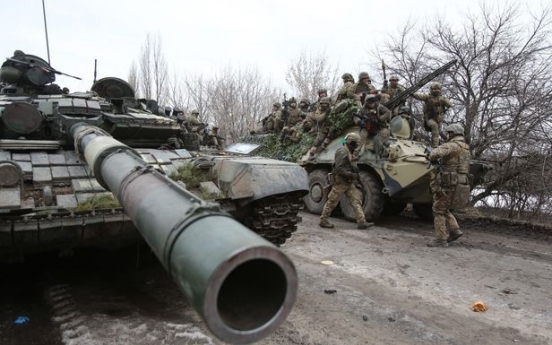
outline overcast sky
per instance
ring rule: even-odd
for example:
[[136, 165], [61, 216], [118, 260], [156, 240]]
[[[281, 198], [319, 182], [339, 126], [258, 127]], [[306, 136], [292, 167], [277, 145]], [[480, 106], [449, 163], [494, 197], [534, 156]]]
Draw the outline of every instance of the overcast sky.
[[[81, 81], [59, 75], [55, 82], [74, 91], [90, 90], [93, 79], [94, 59], [98, 59], [98, 79], [112, 75], [126, 80], [132, 62], [137, 60], [148, 33], [161, 36], [165, 56], [172, 73], [211, 74], [229, 65], [255, 67], [264, 75], [284, 87], [286, 67], [304, 51], [316, 53], [325, 51], [332, 63], [340, 65], [340, 72], [349, 72], [356, 76], [361, 69], [370, 72], [380, 66], [367, 66], [363, 63], [378, 41], [385, 39], [386, 34], [396, 32], [406, 20], [412, 19], [420, 26], [439, 13], [458, 26], [470, 11], [478, 12], [479, 0], [442, 1], [430, 0], [338, 0], [334, 1], [278, 0], [93, 0], [45, 0], [51, 66], [63, 72], [81, 77]], [[10, 57], [16, 49], [47, 59], [42, 0], [0, 0], [0, 11], [2, 18], [1, 58]], [[542, 0], [528, 0], [530, 5], [539, 5]], [[486, 1], [497, 4], [497, 0]]]

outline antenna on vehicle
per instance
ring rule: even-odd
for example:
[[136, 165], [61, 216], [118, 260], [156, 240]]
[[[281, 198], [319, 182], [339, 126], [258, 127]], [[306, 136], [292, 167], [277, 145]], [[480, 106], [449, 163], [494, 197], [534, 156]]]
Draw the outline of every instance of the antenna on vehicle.
[[51, 64], [50, 58], [49, 43], [47, 26], [46, 13], [45, 8], [45, 4], [44, 0], [42, 0], [43, 8], [44, 24], [45, 28], [46, 42], [47, 47], [48, 63]]
[[96, 82], [97, 72], [97, 59], [95, 59], [94, 73], [93, 86]]

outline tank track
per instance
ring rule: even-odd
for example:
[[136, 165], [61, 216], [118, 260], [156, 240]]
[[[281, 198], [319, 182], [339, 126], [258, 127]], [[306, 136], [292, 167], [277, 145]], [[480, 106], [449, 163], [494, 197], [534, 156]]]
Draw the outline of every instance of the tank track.
[[270, 242], [278, 246], [284, 243], [297, 229], [297, 225], [302, 219], [297, 213], [304, 208], [302, 193], [295, 192], [271, 196], [254, 202], [252, 214], [246, 220], [246, 226]]

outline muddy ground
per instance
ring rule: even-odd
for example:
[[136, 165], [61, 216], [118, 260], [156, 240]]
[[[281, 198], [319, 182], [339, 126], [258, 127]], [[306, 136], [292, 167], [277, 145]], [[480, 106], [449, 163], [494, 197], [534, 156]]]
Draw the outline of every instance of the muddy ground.
[[[432, 223], [411, 217], [385, 218], [370, 230], [356, 230], [354, 224], [343, 220], [333, 219], [336, 229], [319, 229], [317, 216], [303, 212], [303, 221], [297, 232], [282, 248], [294, 261], [300, 278], [297, 302], [285, 323], [274, 333], [256, 344], [350, 345], [361, 344], [552, 344], [552, 239], [548, 232], [522, 225], [511, 225], [479, 220], [460, 220], [465, 235], [450, 248], [429, 248], [424, 245], [433, 237]], [[61, 262], [54, 267], [20, 266], [17, 270], [4, 268], [0, 285], [0, 344], [225, 344], [212, 336], [157, 263], [142, 259], [137, 268], [134, 253], [124, 259], [96, 254]], [[469, 307], [478, 300], [489, 306], [487, 312], [473, 312]], [[12, 322], [19, 315], [31, 316], [28, 322], [17, 326]], [[333, 261], [329, 266], [321, 261]]]

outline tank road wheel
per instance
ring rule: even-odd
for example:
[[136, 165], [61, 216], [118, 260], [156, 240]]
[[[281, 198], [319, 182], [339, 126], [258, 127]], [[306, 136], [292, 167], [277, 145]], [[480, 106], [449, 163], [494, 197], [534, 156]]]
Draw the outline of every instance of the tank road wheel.
[[327, 177], [328, 171], [319, 169], [313, 171], [308, 175], [309, 183], [309, 192], [304, 198], [304, 202], [307, 210], [312, 213], [317, 214], [321, 214], [324, 206], [327, 200], [327, 196], [324, 197], [323, 191], [325, 186], [329, 185]]
[[420, 218], [424, 220], [428, 220], [432, 221], [433, 219], [432, 203], [417, 203], [413, 205], [413, 210], [416, 215]]
[[[384, 207], [385, 199], [382, 189], [382, 185], [378, 178], [374, 177], [370, 172], [360, 171], [360, 178], [364, 191], [362, 201], [363, 210], [367, 221], [376, 221], [380, 216]], [[348, 199], [344, 195], [340, 202], [340, 207], [345, 217], [350, 220], [355, 220], [355, 213]]]

